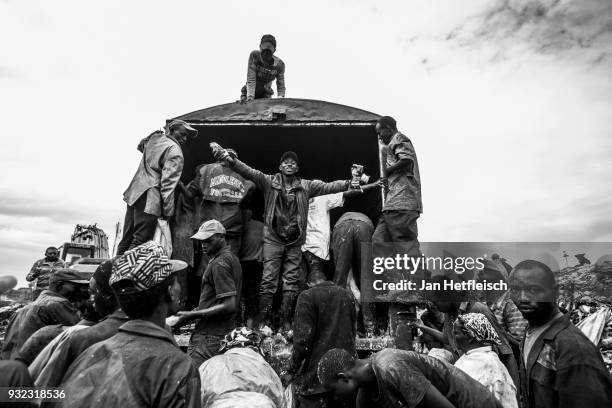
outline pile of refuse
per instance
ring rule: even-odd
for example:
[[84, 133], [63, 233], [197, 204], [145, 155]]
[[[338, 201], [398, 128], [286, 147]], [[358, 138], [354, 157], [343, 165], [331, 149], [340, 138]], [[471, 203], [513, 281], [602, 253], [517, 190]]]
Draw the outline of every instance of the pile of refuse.
[[6, 329], [11, 318], [18, 310], [25, 306], [25, 304], [16, 302], [2, 302], [5, 303], [10, 303], [1, 307], [0, 308], [0, 346], [3, 342], [5, 337]]

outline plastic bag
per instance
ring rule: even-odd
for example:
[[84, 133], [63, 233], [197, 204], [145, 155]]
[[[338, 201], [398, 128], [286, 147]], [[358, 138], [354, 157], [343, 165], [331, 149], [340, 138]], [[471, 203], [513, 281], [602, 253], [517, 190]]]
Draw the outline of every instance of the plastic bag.
[[203, 363], [199, 368], [199, 372], [201, 380], [201, 395], [202, 407], [210, 406], [219, 399], [231, 393], [242, 392], [263, 394], [273, 402], [273, 406], [281, 407], [283, 399], [283, 389], [280, 379], [276, 373], [260, 354], [250, 348], [233, 348], [222, 354], [211, 358]]
[[606, 307], [599, 308], [599, 310], [592, 314], [576, 325], [594, 345], [598, 345], [607, 322], [612, 318], [612, 311]]
[[213, 402], [208, 405], [203, 405], [203, 408], [281, 408], [274, 404], [274, 402], [264, 394], [253, 392], [235, 391], [223, 394], [217, 397]]
[[283, 408], [296, 408], [297, 406], [297, 400], [295, 397], [295, 385], [290, 383], [284, 391], [284, 404], [285, 404]]
[[172, 246], [172, 240], [170, 228], [168, 221], [162, 219], [158, 219], [158, 223], [154, 234], [153, 241], [162, 246], [167, 256], [170, 257], [172, 254], [173, 249]]

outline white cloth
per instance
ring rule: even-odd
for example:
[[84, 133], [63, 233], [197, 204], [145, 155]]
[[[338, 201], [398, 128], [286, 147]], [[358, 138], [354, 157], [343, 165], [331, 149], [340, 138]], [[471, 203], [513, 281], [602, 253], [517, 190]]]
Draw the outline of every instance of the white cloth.
[[331, 231], [329, 211], [334, 208], [342, 207], [344, 203], [344, 197], [342, 192], [340, 193], [331, 194], [315, 197], [310, 199], [309, 204], [307, 230], [305, 242], [302, 247], [302, 251], [308, 251], [320, 258], [325, 260], [329, 260], [329, 252]]
[[[201, 381], [201, 407], [243, 407], [242, 401], [252, 402], [251, 408], [267, 407], [265, 401], [270, 400], [273, 406], [280, 407], [284, 406], [284, 397], [282, 384], [280, 379], [274, 370], [259, 353], [249, 348], [232, 348], [223, 354], [212, 357], [200, 365], [199, 370]], [[258, 405], [254, 402], [259, 402], [264, 399], [263, 405]], [[248, 394], [240, 396], [239, 392]]]
[[497, 398], [504, 408], [517, 408], [518, 404], [517, 400], [516, 387], [507, 369], [500, 360], [497, 354], [493, 351], [491, 346], [485, 346], [468, 351], [456, 361], [455, 366], [486, 387]]

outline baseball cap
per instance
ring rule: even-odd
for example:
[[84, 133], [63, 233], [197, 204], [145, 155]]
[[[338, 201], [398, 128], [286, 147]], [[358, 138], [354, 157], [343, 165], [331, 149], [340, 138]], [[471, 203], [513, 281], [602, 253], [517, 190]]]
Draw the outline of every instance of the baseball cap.
[[213, 219], [205, 222], [201, 225], [197, 233], [192, 236], [191, 239], [203, 240], [207, 239], [213, 235], [218, 233], [221, 234], [225, 234], [226, 231], [222, 224], [217, 220]]
[[194, 128], [192, 127], [186, 122], [182, 120], [173, 120], [168, 126], [168, 130], [172, 130], [171, 129], [176, 127], [181, 126], [191, 133], [197, 135], [198, 131]]
[[70, 282], [80, 284], [88, 284], [90, 279], [86, 278], [90, 275], [89, 274], [72, 269], [65, 268], [61, 268], [54, 272], [51, 276], [49, 280], [50, 283], [63, 282]]
[[298, 156], [295, 152], [291, 151], [285, 151], [287, 152], [283, 153], [280, 159], [280, 163], [281, 163], [287, 159], [292, 159], [297, 163], [299, 163]]
[[185, 262], [178, 260], [170, 260], [164, 251], [163, 247], [153, 241], [149, 241], [126, 252], [114, 261], [112, 273], [109, 282], [111, 286], [121, 281], [128, 281], [132, 282], [135, 291], [145, 291], [163, 282], [174, 273], [187, 267]]

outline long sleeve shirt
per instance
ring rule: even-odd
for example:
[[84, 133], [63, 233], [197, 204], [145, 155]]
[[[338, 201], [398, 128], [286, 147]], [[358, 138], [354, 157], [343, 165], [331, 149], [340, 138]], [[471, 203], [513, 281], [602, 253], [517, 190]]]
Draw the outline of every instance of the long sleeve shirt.
[[49, 279], [56, 269], [64, 268], [65, 264], [63, 260], [59, 259], [55, 261], [49, 261], [44, 258], [35, 262], [26, 277], [26, 280], [29, 282], [36, 280], [36, 289], [47, 289], [49, 285]]
[[142, 194], [147, 194], [145, 213], [153, 215], [171, 217], [174, 213], [174, 191], [180, 179], [182, 173], [184, 162], [182, 151], [179, 145], [172, 138], [165, 136], [163, 132], [157, 132], [149, 136], [145, 141], [143, 148], [143, 155], [138, 169], [124, 195], [124, 201], [131, 206], [140, 198]]
[[285, 81], [284, 77], [285, 69], [285, 63], [279, 58], [273, 55], [274, 63], [270, 65], [263, 61], [260, 50], [253, 50], [249, 56], [247, 75], [247, 98], [251, 99], [255, 98], [256, 93], [270, 93], [272, 81], [276, 80], [277, 89], [279, 97], [285, 97]]

